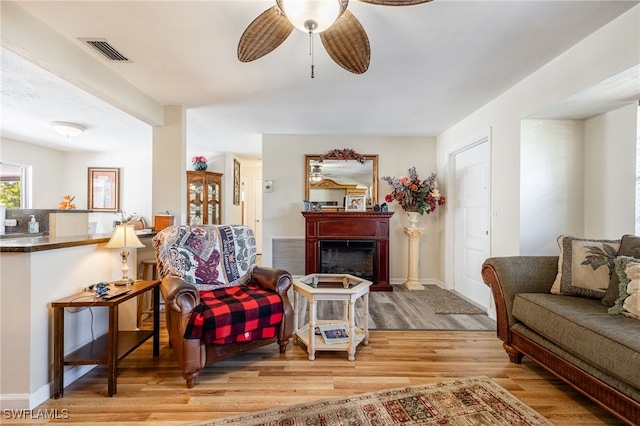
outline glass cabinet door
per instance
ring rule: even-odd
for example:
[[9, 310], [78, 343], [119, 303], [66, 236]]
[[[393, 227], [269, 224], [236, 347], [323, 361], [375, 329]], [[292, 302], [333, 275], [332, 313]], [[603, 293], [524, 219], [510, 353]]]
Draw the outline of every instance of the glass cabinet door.
[[213, 172], [201, 171], [187, 171], [187, 219], [189, 225], [214, 224], [222, 224], [221, 211], [221, 182], [222, 174]]
[[219, 205], [219, 187], [218, 183], [214, 182], [208, 182], [208, 214], [209, 224], [220, 224]]
[[198, 225], [203, 223], [203, 201], [202, 197], [203, 187], [202, 182], [195, 181], [189, 183], [189, 223], [193, 225]]

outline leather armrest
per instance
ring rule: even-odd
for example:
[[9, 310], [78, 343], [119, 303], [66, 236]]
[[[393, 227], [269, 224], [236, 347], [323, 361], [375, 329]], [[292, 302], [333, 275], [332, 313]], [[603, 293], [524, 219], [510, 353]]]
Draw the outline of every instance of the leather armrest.
[[253, 269], [251, 283], [256, 284], [266, 289], [270, 289], [279, 293], [283, 302], [284, 315], [282, 324], [279, 331], [278, 338], [279, 342], [286, 342], [293, 334], [293, 309], [289, 297], [289, 290], [292, 284], [292, 277], [289, 272], [284, 270], [265, 267], [257, 267]]
[[173, 277], [166, 277], [162, 279], [161, 290], [166, 307], [182, 314], [190, 313], [200, 302], [200, 298], [199, 293], [195, 286], [179, 278]]
[[273, 290], [281, 294], [286, 294], [292, 283], [292, 278], [289, 272], [279, 269], [264, 267], [255, 267], [252, 273], [251, 284], [256, 284], [263, 288]]

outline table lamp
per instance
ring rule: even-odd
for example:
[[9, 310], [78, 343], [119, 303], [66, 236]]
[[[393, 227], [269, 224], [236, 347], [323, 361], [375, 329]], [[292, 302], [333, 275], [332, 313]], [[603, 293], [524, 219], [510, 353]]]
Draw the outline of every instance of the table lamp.
[[105, 247], [108, 248], [114, 248], [121, 249], [120, 253], [122, 261], [122, 279], [116, 282], [116, 285], [129, 285], [134, 281], [128, 277], [128, 273], [129, 269], [127, 261], [128, 261], [129, 253], [128, 248], [138, 248], [145, 247], [140, 241], [135, 233], [134, 225], [117, 225], [111, 238]]

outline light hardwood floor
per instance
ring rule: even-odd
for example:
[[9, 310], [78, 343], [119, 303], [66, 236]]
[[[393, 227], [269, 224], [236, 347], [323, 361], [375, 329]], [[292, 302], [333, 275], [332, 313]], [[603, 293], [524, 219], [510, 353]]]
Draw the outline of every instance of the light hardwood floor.
[[[520, 365], [511, 364], [494, 331], [372, 331], [369, 346], [359, 346], [355, 362], [348, 362], [345, 352], [317, 352], [315, 361], [309, 361], [304, 348], [290, 343], [286, 354], [279, 354], [276, 346], [272, 345], [215, 364], [202, 371], [194, 388], [187, 389], [176, 363], [163, 326], [160, 357], [153, 359], [150, 341], [124, 359], [118, 370], [118, 394], [111, 398], [106, 397], [106, 368], [98, 367], [65, 388], [65, 396], [59, 400], [49, 399], [37, 409], [68, 410], [69, 418], [59, 423], [136, 425], [144, 422], [159, 425], [180, 424], [315, 400], [412, 385], [433, 383], [471, 376], [488, 376], [557, 425], [618, 425], [615, 418], [527, 359]], [[26, 421], [15, 421], [4, 418], [1, 424], [26, 424]]]

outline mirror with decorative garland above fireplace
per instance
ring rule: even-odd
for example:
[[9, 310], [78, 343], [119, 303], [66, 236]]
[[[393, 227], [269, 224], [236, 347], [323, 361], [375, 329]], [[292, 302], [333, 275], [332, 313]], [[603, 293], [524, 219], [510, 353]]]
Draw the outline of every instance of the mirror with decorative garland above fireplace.
[[339, 159], [329, 158], [321, 160], [322, 156], [318, 154], [305, 154], [304, 171], [304, 199], [310, 201], [313, 206], [320, 206], [324, 210], [338, 211], [343, 210], [345, 197], [349, 195], [365, 195], [368, 209], [378, 203], [378, 155], [363, 154], [364, 164], [355, 159]]

